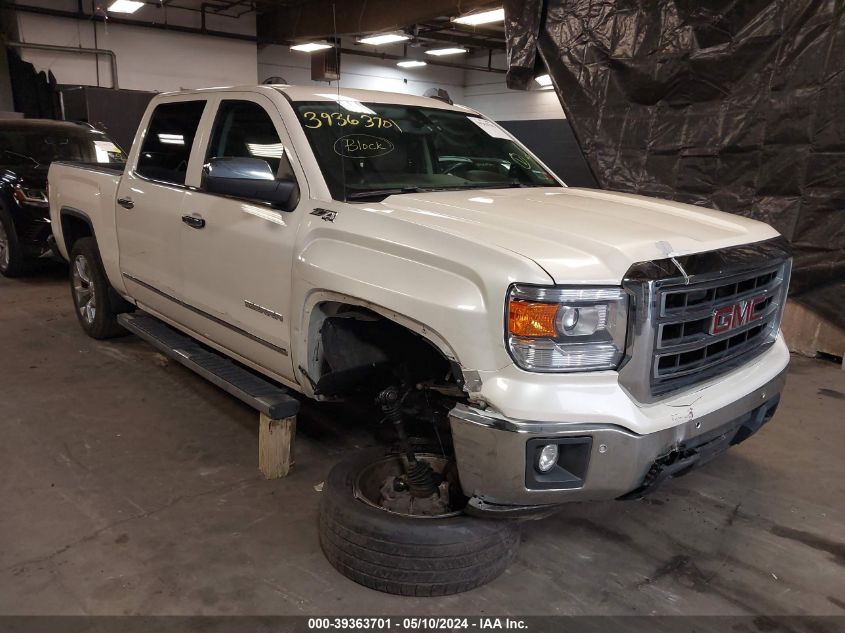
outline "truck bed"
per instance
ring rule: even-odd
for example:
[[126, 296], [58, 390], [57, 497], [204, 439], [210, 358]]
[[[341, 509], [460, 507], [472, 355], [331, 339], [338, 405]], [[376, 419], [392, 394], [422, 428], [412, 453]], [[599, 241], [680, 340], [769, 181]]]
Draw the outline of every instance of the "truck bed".
[[64, 236], [64, 227], [68, 221], [84, 221], [90, 228], [90, 232], [97, 240], [104, 267], [113, 286], [122, 292], [123, 283], [119, 270], [117, 255], [117, 237], [115, 219], [115, 201], [118, 188], [124, 167], [94, 163], [61, 161], [50, 164], [48, 176], [51, 223], [58, 250], [64, 258], [69, 259], [69, 254]]

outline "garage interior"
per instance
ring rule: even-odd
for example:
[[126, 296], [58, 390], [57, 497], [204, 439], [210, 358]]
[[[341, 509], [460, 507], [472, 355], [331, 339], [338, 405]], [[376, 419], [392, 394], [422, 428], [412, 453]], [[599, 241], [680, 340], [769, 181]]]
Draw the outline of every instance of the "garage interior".
[[[497, 580], [467, 593], [437, 598], [412, 598], [378, 593], [341, 576], [322, 555], [317, 534], [317, 509], [328, 472], [346, 453], [374, 444], [371, 421], [345, 406], [303, 401], [297, 420], [294, 470], [282, 479], [266, 480], [256, 467], [258, 432], [254, 410], [132, 336], [106, 342], [88, 339], [77, 324], [67, 285], [67, 265], [46, 259], [32, 274], [16, 279], [0, 278], [0, 404], [0, 615], [676, 615], [841, 616], [845, 614], [845, 429], [841, 407], [845, 396], [843, 297], [842, 192], [826, 201], [839, 212], [825, 216], [828, 259], [818, 258], [818, 234], [792, 235], [806, 263], [782, 324], [793, 357], [777, 416], [753, 439], [640, 500], [569, 504], [548, 519], [525, 522], [517, 559]], [[148, 101], [157, 93], [183, 89], [271, 82], [335, 87], [360, 88], [420, 95], [445, 90], [453, 101], [481, 111], [517, 137], [570, 186], [624, 189], [625, 183], [598, 172], [594, 145], [583, 151], [584, 132], [564, 113], [576, 111], [552, 84], [565, 70], [542, 71], [552, 48], [541, 42], [524, 90], [515, 90], [504, 21], [464, 26], [453, 19], [472, 12], [501, 8], [501, 2], [444, 0], [417, 2], [298, 0], [151, 0], [130, 14], [109, 11], [110, 1], [22, 0], [0, 4], [3, 45], [0, 49], [0, 115], [4, 118], [53, 118], [85, 121], [105, 130], [127, 151]], [[358, 40], [374, 33], [401, 33], [401, 42], [374, 46]], [[332, 48], [310, 53], [290, 49], [307, 42], [327, 42]], [[841, 1], [835, 10], [840, 50], [845, 19]], [[440, 57], [424, 51], [448, 47], [461, 51]]]

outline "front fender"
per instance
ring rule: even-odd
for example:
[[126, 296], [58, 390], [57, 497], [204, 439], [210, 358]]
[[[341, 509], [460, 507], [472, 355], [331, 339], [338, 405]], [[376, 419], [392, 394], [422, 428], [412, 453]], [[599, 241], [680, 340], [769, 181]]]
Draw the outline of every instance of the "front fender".
[[411, 329], [432, 342], [447, 358], [459, 362], [463, 369], [498, 369], [511, 363], [503, 341], [504, 301], [507, 287], [514, 279], [531, 280], [535, 283], [549, 283], [549, 278], [536, 264], [510, 251], [468, 242], [458, 237], [416, 227], [413, 241], [401, 239], [405, 236], [394, 233], [391, 240], [378, 236], [378, 229], [364, 234], [353, 235], [331, 228], [316, 227], [296, 259], [292, 305], [302, 306], [302, 312], [297, 318], [299, 329], [292, 331], [293, 357], [299, 367], [308, 356], [310, 343], [316, 333], [308, 331], [313, 309], [326, 300], [365, 306]]

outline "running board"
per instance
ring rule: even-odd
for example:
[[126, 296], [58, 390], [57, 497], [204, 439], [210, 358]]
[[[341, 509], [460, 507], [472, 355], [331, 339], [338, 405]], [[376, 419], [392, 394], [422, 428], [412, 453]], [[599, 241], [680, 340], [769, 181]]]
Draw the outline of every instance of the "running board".
[[225, 356], [207, 348], [156, 318], [142, 312], [120, 314], [117, 319], [120, 325], [144, 340], [163, 353], [273, 420], [295, 417], [301, 404], [283, 388], [255, 373], [238, 365]]

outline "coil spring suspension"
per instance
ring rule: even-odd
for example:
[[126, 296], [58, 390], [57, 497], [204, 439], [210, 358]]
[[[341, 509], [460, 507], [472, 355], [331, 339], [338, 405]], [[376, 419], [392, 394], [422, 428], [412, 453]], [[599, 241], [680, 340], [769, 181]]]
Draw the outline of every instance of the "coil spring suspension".
[[428, 463], [417, 460], [404, 426], [401, 411], [401, 401], [398, 389], [394, 387], [389, 387], [381, 392], [377, 398], [377, 403], [381, 408], [386, 418], [395, 428], [399, 441], [400, 447], [406, 458], [406, 473], [408, 490], [412, 496], [421, 497], [429, 497], [438, 490], [438, 478]]

